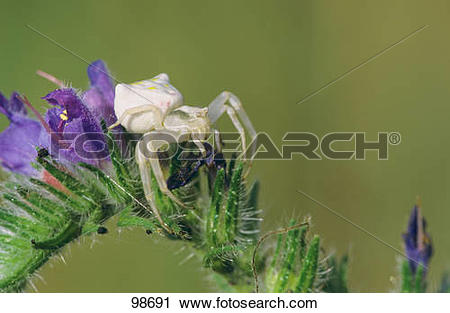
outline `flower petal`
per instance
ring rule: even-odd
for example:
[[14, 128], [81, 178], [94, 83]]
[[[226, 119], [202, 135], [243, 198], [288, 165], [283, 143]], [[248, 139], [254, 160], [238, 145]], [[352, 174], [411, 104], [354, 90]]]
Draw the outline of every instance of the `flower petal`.
[[8, 117], [10, 119], [15, 118], [15, 116], [26, 116], [27, 112], [25, 106], [22, 102], [18, 97], [18, 93], [17, 92], [13, 92], [9, 100], [4, 97], [4, 96], [0, 94], [1, 95], [0, 100], [0, 113], [2, 113]]
[[84, 114], [87, 110], [81, 100], [77, 95], [74, 89], [68, 88], [63, 89], [58, 89], [46, 95], [43, 99], [47, 101], [51, 104], [57, 106], [66, 110], [69, 121], [72, 119], [77, 118]]
[[0, 112], [6, 115], [10, 119], [10, 124], [0, 135], [0, 164], [10, 171], [30, 176], [38, 176], [38, 171], [31, 166], [37, 155], [36, 148], [39, 144], [39, 141], [43, 128], [40, 123], [27, 117], [25, 106], [17, 96], [17, 93], [13, 93], [9, 101], [5, 101], [6, 98], [0, 94]]
[[408, 258], [411, 270], [414, 274], [416, 272], [418, 264], [420, 264], [426, 268], [432, 255], [433, 250], [430, 236], [426, 231], [426, 222], [424, 218], [420, 215], [420, 209], [418, 206], [414, 206], [411, 212], [408, 223], [407, 232], [403, 234], [403, 238], [405, 246], [405, 251]]
[[83, 99], [98, 121], [104, 119], [108, 126], [112, 124], [117, 120], [114, 113], [114, 86], [106, 66], [103, 61], [98, 60], [89, 65], [87, 72], [91, 85], [90, 89], [83, 94]]
[[97, 88], [101, 93], [107, 102], [111, 103], [115, 102], [114, 101], [114, 87], [108, 70], [105, 64], [102, 60], [97, 60], [88, 66], [87, 72], [90, 80], [91, 86]]
[[48, 110], [46, 116], [46, 120], [52, 130], [58, 133], [58, 138], [65, 141], [64, 145], [58, 143], [52, 142], [52, 149], [51, 154], [58, 159], [68, 161], [72, 163], [85, 162], [99, 166], [107, 153], [105, 138], [98, 121], [80, 98], [73, 89], [57, 89], [43, 98], [57, 107]]

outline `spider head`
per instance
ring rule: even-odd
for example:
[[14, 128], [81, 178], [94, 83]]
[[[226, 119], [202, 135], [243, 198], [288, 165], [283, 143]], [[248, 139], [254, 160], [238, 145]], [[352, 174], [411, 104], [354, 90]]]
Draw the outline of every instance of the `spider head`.
[[198, 118], [203, 119], [207, 117], [208, 112], [208, 108], [207, 107], [203, 108], [195, 108], [199, 110], [194, 111], [194, 114], [196, 118]]
[[206, 133], [210, 131], [210, 122], [207, 116], [208, 108], [202, 108], [190, 106], [182, 106], [169, 113], [164, 122], [165, 128], [176, 131], [179, 131], [187, 133], [195, 132]]

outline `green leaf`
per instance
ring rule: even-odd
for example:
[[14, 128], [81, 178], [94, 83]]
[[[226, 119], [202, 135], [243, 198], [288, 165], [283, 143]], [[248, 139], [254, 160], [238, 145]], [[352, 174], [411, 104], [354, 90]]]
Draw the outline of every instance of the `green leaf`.
[[409, 263], [407, 260], [402, 263], [401, 273], [402, 279], [401, 291], [407, 293], [413, 292], [412, 291], [412, 275], [413, 277], [409, 264]]
[[328, 278], [323, 289], [324, 292], [337, 293], [344, 293], [348, 292], [347, 282], [348, 260], [348, 256], [346, 255], [342, 257], [340, 261], [338, 261], [337, 257], [333, 255], [330, 258], [328, 264], [330, 271]]
[[69, 221], [61, 230], [59, 233], [55, 234], [50, 238], [45, 240], [39, 241], [32, 239], [31, 243], [32, 243], [33, 248], [37, 249], [50, 250], [56, 250], [64, 246], [78, 237], [81, 233], [81, 227], [77, 222], [73, 221]]
[[426, 288], [425, 275], [425, 270], [422, 264], [418, 264], [415, 276], [414, 285], [414, 292], [418, 293], [422, 293], [425, 292]]
[[282, 249], [284, 235], [280, 234], [277, 237], [277, 241], [275, 251], [272, 257], [272, 260], [266, 272], [266, 277], [265, 282], [268, 289], [269, 290], [273, 290], [274, 287], [277, 280], [277, 276], [275, 275], [276, 271], [276, 268], [281, 249]]
[[[119, 148], [114, 140], [114, 134], [108, 130], [106, 124], [102, 119], [101, 124], [107, 143], [110, 154], [110, 158], [120, 185], [126, 189], [130, 190], [136, 188], [136, 179], [133, 179], [130, 169], [128, 164], [122, 156]], [[123, 134], [118, 135], [123, 141], [127, 135], [126, 133], [121, 133]]]
[[241, 203], [240, 204], [240, 199], [242, 187], [242, 179], [243, 163], [239, 163], [237, 167], [234, 171], [231, 180], [225, 212], [225, 228], [226, 240], [229, 242], [234, 242], [238, 229], [237, 227], [239, 211]]
[[309, 246], [309, 248], [304, 260], [297, 285], [296, 284], [295, 292], [310, 292], [313, 290], [314, 282], [316, 277], [318, 265], [319, 254], [320, 242], [320, 238], [316, 235], [312, 240]]
[[63, 185], [67, 188], [70, 192], [75, 194], [85, 201], [91, 207], [96, 207], [101, 200], [105, 195], [101, 193], [97, 193], [97, 189], [94, 194], [90, 192], [89, 188], [71, 175], [62, 170], [58, 168], [53, 164], [42, 158], [38, 158], [38, 162], [52, 175]]
[[124, 201], [129, 199], [128, 195], [124, 192], [124, 189], [120, 188], [120, 185], [114, 181], [111, 177], [99, 169], [92, 165], [84, 163], [79, 163], [80, 167], [85, 169], [92, 173], [105, 187], [108, 191], [108, 192], [115, 200], [120, 201]]
[[125, 208], [121, 213], [120, 211], [119, 218], [117, 224], [120, 227], [142, 227], [150, 231], [150, 233], [157, 231], [157, 227], [153, 221], [151, 219], [147, 218], [140, 217], [135, 215], [132, 210], [133, 206], [132, 205]]
[[46, 194], [43, 189], [49, 193], [62, 202], [63, 205], [81, 214], [85, 214], [88, 210], [85, 203], [85, 202], [75, 198], [79, 198], [74, 195], [70, 195], [59, 190], [52, 186], [48, 184], [33, 178], [30, 178], [30, 182], [36, 186], [37, 188], [41, 188], [39, 192], [43, 195], [47, 195]]
[[219, 232], [219, 223], [220, 213], [222, 205], [222, 201], [224, 193], [225, 175], [224, 169], [218, 170], [218, 172], [216, 177], [212, 195], [211, 202], [208, 214], [207, 213], [206, 232], [207, 242], [209, 249], [214, 248], [222, 241], [221, 235]]

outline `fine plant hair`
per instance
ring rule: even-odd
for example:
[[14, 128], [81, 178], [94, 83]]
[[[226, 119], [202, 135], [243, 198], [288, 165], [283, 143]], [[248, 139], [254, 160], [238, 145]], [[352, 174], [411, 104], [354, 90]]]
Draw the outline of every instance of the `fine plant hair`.
[[290, 231], [292, 231], [302, 227], [303, 226], [309, 226], [309, 222], [303, 222], [305, 223], [300, 223], [295, 225], [280, 229], [279, 230], [271, 231], [262, 236], [261, 237], [257, 242], [254, 249], [252, 257], [252, 269], [255, 285], [255, 292], [258, 293], [259, 291], [259, 286], [258, 275], [256, 267], [256, 260], [257, 252], [259, 247], [265, 240], [271, 236], [276, 235], [281, 235]]

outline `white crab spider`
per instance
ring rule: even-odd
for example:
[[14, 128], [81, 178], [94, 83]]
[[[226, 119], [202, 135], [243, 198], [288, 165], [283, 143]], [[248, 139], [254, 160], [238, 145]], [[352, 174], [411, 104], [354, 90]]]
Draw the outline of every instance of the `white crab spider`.
[[[220, 116], [227, 113], [236, 129], [240, 134], [242, 151], [247, 151], [245, 130], [241, 123], [245, 126], [253, 143], [251, 155], [254, 156], [256, 133], [253, 126], [244, 110], [240, 101], [235, 95], [230, 92], [224, 91], [212, 101], [207, 108], [202, 108], [183, 105], [183, 96], [175, 87], [170, 84], [168, 74], [162, 73], [149, 80], [140, 81], [130, 84], [118, 84], [115, 91], [114, 108], [118, 121], [109, 127], [112, 128], [122, 125], [128, 132], [145, 134], [136, 146], [136, 160], [138, 164], [146, 198], [154, 215], [158, 220], [162, 227], [170, 233], [174, 232], [164, 223], [156, 206], [151, 184], [150, 169], [152, 171], [161, 191], [177, 203], [184, 206], [182, 202], [176, 198], [168, 188], [156, 153], [163, 143], [157, 138], [165, 134], [170, 134], [178, 143], [192, 140], [202, 152], [206, 151], [202, 142], [205, 138], [205, 134], [214, 131], [213, 126]], [[249, 168], [251, 163], [250, 157]]]

